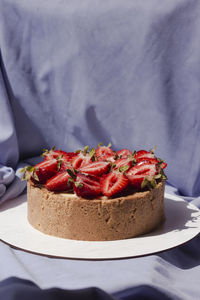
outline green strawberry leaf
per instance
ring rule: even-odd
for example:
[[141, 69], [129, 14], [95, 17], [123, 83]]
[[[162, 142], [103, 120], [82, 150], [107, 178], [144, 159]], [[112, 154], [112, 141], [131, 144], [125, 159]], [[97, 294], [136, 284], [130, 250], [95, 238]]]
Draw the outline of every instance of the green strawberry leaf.
[[75, 186], [81, 188], [83, 187], [83, 184], [80, 182], [75, 182]]
[[88, 153], [89, 147], [89, 145], [86, 145], [83, 150], [83, 151], [85, 154]]
[[92, 148], [89, 153], [89, 154], [92, 158], [95, 154], [95, 148]]
[[68, 169], [66, 170], [72, 179], [75, 179], [76, 177], [76, 176], [72, 170]]
[[129, 166], [127, 165], [123, 165], [125, 166], [121, 166], [119, 169], [119, 172], [124, 172], [128, 170], [129, 168]]

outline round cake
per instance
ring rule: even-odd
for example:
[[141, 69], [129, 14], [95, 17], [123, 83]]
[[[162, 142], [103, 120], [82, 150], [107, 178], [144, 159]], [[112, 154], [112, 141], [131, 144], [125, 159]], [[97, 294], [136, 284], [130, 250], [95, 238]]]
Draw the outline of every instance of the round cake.
[[155, 157], [154, 151], [147, 151], [143, 150], [131, 152], [125, 149], [116, 152], [111, 150], [110, 146], [104, 147], [99, 145], [97, 149], [88, 150], [88, 148], [78, 152], [66, 152], [59, 150], [52, 149], [44, 153], [45, 160], [33, 167], [28, 166], [25, 170], [27, 182], [28, 218], [29, 223], [36, 229], [46, 234], [58, 237], [77, 240], [94, 241], [101, 241], [125, 239], [148, 233], [159, 226], [164, 220], [164, 189], [166, 176], [163, 171], [167, 164]]
[[100, 197], [97, 199], [89, 199], [81, 198], [74, 194], [64, 193], [57, 193], [49, 191], [43, 187], [34, 186], [32, 183], [28, 183], [28, 221], [33, 227], [47, 234], [59, 237], [77, 240], [97, 241], [125, 239], [133, 237], [150, 232], [158, 226], [164, 219], [164, 182], [160, 182], [157, 187], [149, 191], [140, 192], [136, 192], [130, 195], [109, 199], [105, 196]]

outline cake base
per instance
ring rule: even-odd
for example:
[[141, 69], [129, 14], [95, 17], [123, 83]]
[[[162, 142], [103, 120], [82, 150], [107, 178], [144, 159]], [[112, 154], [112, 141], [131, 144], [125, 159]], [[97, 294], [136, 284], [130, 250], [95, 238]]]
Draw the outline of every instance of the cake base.
[[28, 206], [28, 221], [35, 229], [39, 230], [43, 233], [63, 238], [78, 240], [97, 241], [116, 240], [130, 238], [150, 232], [158, 226], [164, 219], [164, 182], [160, 182], [156, 187], [150, 191], [138, 192], [127, 196], [110, 199], [106, 197], [101, 197], [97, 199], [87, 200], [89, 199], [80, 198], [74, 194], [64, 193], [56, 193], [48, 191], [46, 188], [33, 185], [31, 182], [28, 182], [27, 190]]

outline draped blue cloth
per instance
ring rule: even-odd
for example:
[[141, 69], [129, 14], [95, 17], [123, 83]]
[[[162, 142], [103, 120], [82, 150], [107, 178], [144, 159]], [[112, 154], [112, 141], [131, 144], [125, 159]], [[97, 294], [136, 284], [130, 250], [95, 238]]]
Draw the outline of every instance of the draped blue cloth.
[[[106, 0], [76, 0], [33, 1], [19, 0], [0, 0], [0, 204], [6, 201], [11, 201], [25, 190], [26, 184], [21, 179], [20, 169], [29, 163], [34, 164], [39, 161], [42, 149], [54, 146], [70, 152], [86, 145], [95, 146], [100, 142], [107, 144], [111, 142], [114, 149], [127, 148], [134, 150], [156, 148], [156, 154], [167, 162], [168, 192], [178, 194], [200, 207], [200, 75], [200, 2], [196, 0], [150, 0], [146, 1], [132, 0]], [[185, 245], [161, 254], [142, 258], [111, 262], [80, 262], [42, 258], [14, 250], [0, 243], [0, 279], [15, 276], [29, 279], [42, 288], [49, 288], [55, 286], [62, 288], [81, 288], [96, 286], [115, 296], [125, 299], [137, 299], [134, 293], [152, 288], [148, 299], [156, 299], [156, 295], [151, 297], [151, 292], [164, 293], [170, 299], [199, 299], [200, 287], [197, 280], [200, 276], [200, 255], [198, 250], [200, 241], [198, 237]], [[55, 274], [48, 274], [52, 267]], [[69, 279], [67, 272], [75, 277]], [[80, 273], [73, 268], [80, 268]], [[59, 281], [55, 280], [58, 273]]]

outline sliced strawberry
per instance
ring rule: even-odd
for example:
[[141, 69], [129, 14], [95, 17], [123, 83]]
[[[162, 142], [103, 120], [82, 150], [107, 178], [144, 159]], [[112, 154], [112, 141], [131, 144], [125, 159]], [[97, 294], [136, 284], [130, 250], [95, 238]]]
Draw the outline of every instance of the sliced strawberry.
[[71, 161], [72, 158], [77, 155], [75, 152], [66, 152], [62, 150], [55, 150], [53, 147], [52, 149], [48, 151], [49, 150], [45, 150], [43, 154], [41, 155], [44, 156], [45, 160], [49, 160], [55, 158], [55, 159], [59, 157], [60, 157], [65, 161]]
[[51, 191], [60, 191], [58, 192], [64, 191], [68, 191], [72, 189], [73, 187], [73, 186], [72, 182], [68, 181], [69, 178], [71, 178], [68, 172], [64, 171], [57, 174], [53, 177], [49, 179], [45, 185], [46, 188]]
[[41, 155], [43, 156], [45, 160], [50, 160], [54, 158], [58, 158], [56, 157], [66, 155], [66, 152], [61, 150], [55, 150], [53, 146], [53, 148], [49, 150], [44, 150], [43, 154]]
[[167, 163], [160, 161], [158, 159], [154, 157], [155, 158], [144, 157], [139, 158], [137, 160], [137, 164], [142, 164], [147, 162], [153, 164], [160, 164], [160, 167], [163, 169], [167, 167]]
[[98, 146], [98, 147], [95, 151], [96, 156], [100, 161], [114, 159], [115, 155], [115, 152], [108, 146]]
[[132, 152], [128, 149], [124, 149], [120, 150], [116, 152], [120, 159], [121, 158], [126, 158], [130, 155], [132, 155]]
[[144, 158], [154, 158], [155, 156], [153, 153], [145, 150], [139, 150], [141, 151], [137, 151], [134, 155], [134, 159], [135, 158], [137, 162], [139, 160], [137, 159]]
[[103, 195], [110, 197], [117, 194], [126, 188], [128, 184], [128, 180], [124, 174], [120, 172], [114, 171], [112, 171], [103, 177], [101, 181], [101, 187]]
[[161, 168], [164, 169], [167, 167], [167, 163], [163, 162], [161, 164]]
[[71, 162], [72, 166], [76, 169], [78, 169], [85, 166], [86, 165], [92, 162], [92, 157], [88, 154], [86, 154], [81, 151], [79, 154], [78, 154], [73, 158], [72, 158]]
[[87, 165], [80, 168], [79, 169], [80, 172], [89, 174], [94, 175], [102, 175], [102, 174], [107, 172], [110, 165], [110, 163], [109, 162], [101, 161], [96, 161], [98, 162], [93, 162], [89, 164], [87, 164]]
[[77, 156], [77, 153], [73, 152], [67, 152], [67, 153], [63, 155], [63, 160], [65, 161], [67, 161], [71, 162], [73, 158]]
[[46, 181], [55, 175], [59, 170], [59, 161], [56, 159], [53, 159], [49, 160], [45, 160], [42, 162], [35, 165], [34, 170], [33, 178], [35, 179], [34, 174], [36, 174], [37, 178], [39, 183], [43, 184], [47, 182]]
[[113, 169], [118, 169], [123, 166], [127, 165], [128, 166], [127, 170], [132, 167], [132, 160], [131, 160], [128, 158], [123, 158], [115, 160], [114, 165], [115, 163], [115, 168]]
[[98, 156], [97, 160], [100, 161], [112, 162], [113, 164], [115, 161], [115, 154], [114, 156], [112, 155], [108, 155], [106, 156], [107, 155], [99, 157]]
[[72, 170], [73, 168], [72, 164], [68, 161], [63, 160], [65, 161], [61, 160], [62, 162], [60, 169], [60, 171], [64, 171], [68, 169]]
[[141, 185], [145, 177], [152, 177], [158, 173], [157, 168], [158, 167], [154, 164], [151, 164], [147, 162], [144, 163], [136, 165], [129, 170], [126, 175], [128, 179], [130, 184], [136, 188], [140, 189], [141, 187]]
[[153, 164], [157, 164], [160, 162], [154, 157], [155, 158], [147, 157], [141, 157], [137, 159], [137, 164], [140, 163], [140, 164], [143, 163], [147, 162]]
[[86, 198], [90, 198], [92, 197], [99, 196], [101, 193], [101, 188], [100, 183], [98, 177], [95, 176], [78, 173], [76, 176], [75, 182], [74, 185], [74, 191], [77, 195], [78, 196]]

